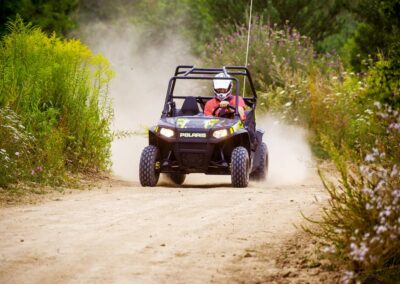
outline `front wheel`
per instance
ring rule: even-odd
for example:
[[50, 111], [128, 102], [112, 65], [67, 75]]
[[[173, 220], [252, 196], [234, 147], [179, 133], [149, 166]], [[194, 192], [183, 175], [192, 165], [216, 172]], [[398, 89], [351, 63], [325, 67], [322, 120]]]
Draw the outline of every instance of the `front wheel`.
[[232, 186], [235, 187], [246, 187], [248, 186], [249, 178], [249, 158], [248, 151], [243, 147], [236, 147], [233, 151], [231, 157], [231, 176]]
[[160, 167], [159, 154], [159, 150], [156, 146], [149, 145], [143, 149], [141, 156], [139, 168], [139, 174], [140, 182], [142, 186], [155, 187], [159, 179], [160, 173], [159, 169]]

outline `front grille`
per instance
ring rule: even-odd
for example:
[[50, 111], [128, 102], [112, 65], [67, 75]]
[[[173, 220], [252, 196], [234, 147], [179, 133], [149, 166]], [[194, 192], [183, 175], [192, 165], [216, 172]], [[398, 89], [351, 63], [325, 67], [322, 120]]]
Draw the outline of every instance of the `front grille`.
[[205, 161], [205, 153], [181, 153], [182, 164], [184, 167], [191, 168], [196, 168], [201, 167], [204, 165]]
[[175, 145], [175, 152], [179, 162], [185, 168], [191, 169], [195, 169], [204, 168], [207, 163], [208, 144], [206, 143], [181, 142], [176, 144]]

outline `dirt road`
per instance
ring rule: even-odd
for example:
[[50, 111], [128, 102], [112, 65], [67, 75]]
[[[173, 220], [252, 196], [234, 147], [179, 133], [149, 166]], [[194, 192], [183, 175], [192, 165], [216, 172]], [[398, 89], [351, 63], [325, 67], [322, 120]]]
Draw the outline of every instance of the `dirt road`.
[[300, 185], [279, 187], [253, 183], [248, 189], [229, 189], [229, 179], [224, 178], [222, 183], [201, 184], [205, 180], [199, 178], [188, 180], [184, 188], [169, 187], [143, 188], [134, 183], [64, 195], [60, 198], [38, 205], [0, 209], [0, 283], [198, 283], [242, 281], [252, 283], [252, 275], [266, 272], [247, 271], [246, 279], [241, 279], [234, 271], [245, 271], [252, 260], [252, 249], [263, 244], [278, 248], [286, 238], [295, 233], [297, 229], [293, 225], [303, 221], [299, 211], [310, 213], [320, 206], [314, 199], [325, 199], [318, 177], [314, 176]]

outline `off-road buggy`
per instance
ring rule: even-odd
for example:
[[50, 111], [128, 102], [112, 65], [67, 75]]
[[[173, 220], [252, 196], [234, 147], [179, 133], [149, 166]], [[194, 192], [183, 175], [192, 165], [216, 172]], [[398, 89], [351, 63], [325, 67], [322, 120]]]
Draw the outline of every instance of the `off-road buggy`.
[[[256, 129], [255, 118], [255, 113], [257, 102], [257, 96], [248, 68], [236, 66], [228, 66], [221, 68], [197, 68], [193, 66], [177, 66], [174, 75], [169, 81], [165, 102], [161, 117], [157, 125], [148, 131], [149, 145], [142, 151], [139, 170], [140, 182], [142, 186], [156, 186], [161, 172], [168, 175], [171, 180], [178, 185], [182, 184], [189, 173], [204, 173], [210, 175], [231, 175], [232, 187], [247, 187], [249, 180], [264, 180], [267, 174], [268, 166], [268, 153], [267, 146], [262, 140], [264, 131]], [[215, 75], [224, 72], [228, 78], [218, 78], [233, 81], [236, 106], [227, 106], [233, 110], [224, 117], [206, 116], [203, 113], [206, 102], [214, 97], [210, 96], [196, 96], [174, 95], [174, 90], [178, 80], [216, 80]], [[242, 123], [238, 110], [239, 83], [247, 79], [251, 95], [244, 98], [246, 106], [246, 119]], [[176, 107], [181, 99], [181, 108]]]

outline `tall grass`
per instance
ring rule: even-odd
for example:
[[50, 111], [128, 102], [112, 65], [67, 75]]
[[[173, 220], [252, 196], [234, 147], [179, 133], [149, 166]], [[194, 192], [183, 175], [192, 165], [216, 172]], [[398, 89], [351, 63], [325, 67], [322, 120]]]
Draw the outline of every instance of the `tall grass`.
[[[331, 54], [317, 55], [308, 39], [289, 27], [279, 31], [274, 27], [255, 22], [251, 31], [251, 48], [249, 54], [249, 65], [259, 93], [259, 107], [261, 111], [278, 113], [284, 120], [304, 126], [310, 130], [310, 142], [317, 157], [328, 158], [333, 161], [339, 172], [339, 181], [330, 181], [322, 171], [321, 176], [326, 189], [330, 196], [329, 205], [323, 209], [323, 218], [317, 222], [319, 230], [307, 231], [320, 237], [326, 245], [326, 255], [334, 255], [335, 259], [345, 264], [347, 269], [342, 280], [348, 283], [356, 282], [372, 275], [386, 278], [390, 281], [398, 281], [400, 268], [400, 180], [399, 176], [400, 160], [400, 112], [398, 108], [398, 98], [400, 77], [396, 68], [398, 61], [389, 62], [383, 59], [372, 66], [366, 75], [359, 75], [345, 70], [339, 57]], [[204, 61], [209, 65], [244, 65], [247, 29], [243, 27], [238, 27], [236, 33], [215, 39], [215, 43], [207, 46]]]
[[[87, 47], [77, 40], [62, 40], [54, 34], [48, 37], [39, 29], [23, 23], [20, 18], [8, 24], [9, 34], [2, 38], [0, 48], [0, 108], [5, 112], [13, 113], [26, 134], [35, 138], [30, 141], [29, 159], [24, 160], [25, 165], [20, 169], [28, 169], [29, 175], [15, 175], [9, 172], [13, 177], [3, 181], [3, 185], [24, 177], [29, 180], [34, 180], [52, 182], [59, 182], [63, 180], [67, 172], [87, 172], [103, 170], [109, 166], [110, 148], [112, 137], [109, 125], [112, 115], [112, 109], [107, 94], [109, 81], [113, 75], [107, 60], [100, 55], [93, 55]], [[11, 154], [20, 142], [14, 139], [9, 133], [2, 137], [2, 148]], [[2, 120], [2, 128], [12, 126], [8, 120]], [[1, 171], [7, 171], [6, 164], [0, 164]]]
[[365, 149], [361, 159], [354, 163], [349, 163], [350, 159], [341, 153], [344, 148], [337, 148], [326, 138], [325, 143], [340, 173], [339, 186], [322, 173], [321, 174], [325, 187], [330, 195], [329, 208], [325, 208], [322, 215], [322, 221], [318, 221], [320, 231], [308, 231], [313, 234], [319, 236], [325, 244], [325, 252], [338, 259], [347, 261], [347, 270], [344, 274], [342, 279], [344, 283], [351, 283], [371, 277], [381, 277], [391, 283], [400, 280], [400, 194], [399, 162], [400, 150], [398, 146], [400, 141], [400, 113], [388, 106], [383, 107], [377, 102], [373, 112], [384, 131], [385, 135], [375, 137], [374, 146], [370, 149]]

